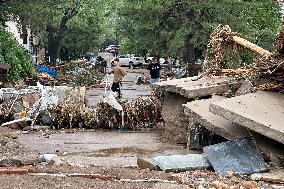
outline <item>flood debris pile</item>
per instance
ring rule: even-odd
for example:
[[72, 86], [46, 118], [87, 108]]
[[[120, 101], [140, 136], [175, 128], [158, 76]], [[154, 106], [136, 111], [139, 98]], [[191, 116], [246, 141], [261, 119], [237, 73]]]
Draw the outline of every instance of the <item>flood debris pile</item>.
[[162, 121], [161, 110], [161, 103], [155, 95], [145, 96], [139, 97], [130, 102], [126, 100], [117, 100], [112, 96], [105, 98], [98, 103], [96, 109], [96, 113], [98, 121], [98, 126], [105, 128], [118, 129], [118, 128], [130, 130], [139, 130], [142, 128], [151, 128], [156, 126], [158, 122]]
[[[162, 109], [170, 111], [163, 112], [165, 124], [165, 131], [170, 131], [170, 141], [177, 137], [176, 143], [182, 140], [186, 143], [189, 150], [200, 150], [200, 154], [175, 155], [158, 157], [154, 158], [156, 165], [165, 171], [189, 171], [182, 176], [182, 180], [187, 183], [193, 188], [232, 188], [267, 188], [271, 187], [266, 183], [262, 183], [256, 178], [264, 178], [269, 174], [272, 181], [275, 177], [279, 178], [279, 174], [273, 174], [278, 169], [283, 169], [284, 161], [283, 151], [284, 141], [283, 119], [284, 105], [283, 85], [284, 61], [283, 57], [284, 49], [283, 43], [284, 35], [284, 26], [277, 38], [274, 52], [272, 53], [238, 36], [238, 34], [232, 32], [228, 26], [218, 28], [212, 35], [208, 46], [212, 53], [206, 63], [206, 70], [201, 75], [184, 79], [161, 82], [154, 85], [154, 89], [165, 93], [165, 98]], [[255, 63], [238, 69], [229, 69], [230, 65], [225, 61], [226, 51], [230, 48], [248, 49], [260, 57]], [[206, 175], [204, 179], [196, 179], [192, 170], [205, 169], [204, 162], [212, 168], [218, 174], [218, 178], [211, 173], [204, 171], [198, 172]], [[182, 129], [186, 130], [186, 134], [173, 131], [181, 131]], [[259, 89], [272, 91], [259, 91]], [[184, 117], [185, 121], [180, 125]], [[256, 180], [257, 182], [244, 180]]]
[[93, 112], [87, 110], [84, 103], [84, 95], [78, 95], [78, 93], [74, 92], [68, 94], [65, 100], [59, 103], [56, 108], [52, 109], [49, 109], [49, 113], [51, 117], [51, 123], [52, 127], [56, 129], [67, 128], [71, 129], [74, 128], [93, 128], [96, 126], [95, 117], [93, 113]]
[[[269, 80], [262, 84], [257, 88], [264, 90], [272, 90], [283, 91], [284, 87], [284, 62], [283, 56], [284, 24], [275, 41], [274, 52], [272, 53], [242, 38], [236, 33], [232, 32], [229, 26], [225, 26], [219, 25], [216, 29], [212, 34], [209, 41], [208, 46], [206, 63], [205, 70], [206, 68], [205, 74], [214, 75], [232, 75], [237, 76], [255, 81], [261, 81], [265, 79]], [[238, 68], [239, 69], [228, 69], [229, 65], [224, 59], [228, 49], [232, 49], [236, 51], [243, 49], [247, 49], [253, 52], [258, 56], [257, 61], [253, 64]]]
[[64, 85], [83, 86], [93, 86], [99, 83], [100, 83], [103, 78], [104, 75], [102, 73], [95, 70], [87, 67], [88, 68], [82, 68], [72, 71], [65, 71], [64, 74], [60, 74], [56, 80], [57, 80], [56, 86], [57, 85]]
[[[44, 86], [38, 83], [38, 87], [29, 87], [25, 89], [1, 89], [0, 93], [2, 94], [2, 102], [0, 105], [0, 114], [3, 125], [7, 125], [12, 128], [16, 128], [21, 129], [26, 126], [33, 125], [47, 125], [54, 129], [58, 129], [67, 128], [65, 129], [80, 128], [95, 129], [99, 128], [110, 129], [121, 129], [138, 130], [145, 127], [151, 127], [156, 126], [157, 122], [161, 120], [161, 104], [157, 97], [153, 95], [140, 97], [132, 101], [129, 101], [125, 99], [118, 99], [111, 93], [98, 102], [94, 109], [89, 109], [86, 105], [86, 87], [80, 87], [56, 86], [54, 87]], [[29, 123], [23, 124], [22, 123], [28, 121]], [[16, 123], [19, 127], [14, 127]]]
[[50, 68], [46, 66], [37, 66], [37, 76], [34, 78], [29, 78], [27, 82], [30, 83], [37, 81], [40, 81], [43, 85], [54, 86], [61, 86], [65, 85], [72, 86], [93, 86], [99, 83], [100, 83], [103, 78], [104, 74], [105, 73], [95, 68], [90, 64], [85, 64], [78, 62], [70, 62], [72, 63], [67, 63], [63, 65]]

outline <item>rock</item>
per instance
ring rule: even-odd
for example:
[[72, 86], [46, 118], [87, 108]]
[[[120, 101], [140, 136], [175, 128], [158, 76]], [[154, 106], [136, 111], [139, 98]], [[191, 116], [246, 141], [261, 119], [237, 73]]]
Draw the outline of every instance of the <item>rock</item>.
[[16, 132], [7, 132], [3, 135], [9, 138], [16, 139], [18, 138], [18, 133]]
[[284, 183], [284, 169], [277, 169], [279, 170], [275, 170], [265, 173], [258, 173], [251, 175], [251, 179], [257, 181], [263, 181], [277, 183]]
[[23, 156], [20, 158], [22, 165], [34, 165], [40, 162], [39, 156], [35, 154], [31, 154], [29, 155]]
[[222, 182], [219, 181], [215, 181], [212, 183], [215, 188], [222, 189], [229, 189], [230, 187], [226, 184]]
[[207, 189], [202, 185], [200, 185], [196, 188], [199, 189]]
[[237, 89], [236, 96], [238, 96], [243, 95], [254, 92], [255, 91], [255, 87], [253, 85], [251, 81], [247, 80], [246, 79], [238, 90]]
[[243, 189], [257, 189], [259, 187], [257, 183], [253, 181], [246, 181], [241, 185], [245, 188]]
[[137, 166], [141, 169], [147, 169], [154, 170], [158, 170], [158, 167], [157, 166], [152, 159], [148, 158], [147, 159], [143, 158], [137, 158]]
[[45, 163], [51, 165], [60, 165], [62, 162], [60, 158], [55, 154], [43, 154], [45, 155], [41, 155], [40, 158], [40, 162]]
[[177, 172], [190, 170], [207, 169], [211, 168], [211, 166], [206, 157], [204, 154], [188, 154], [186, 155], [180, 155], [162, 156], [158, 156], [154, 157], [154, 160], [158, 167], [162, 170], [168, 172], [174, 171]]
[[18, 148], [20, 146], [15, 142], [8, 142], [6, 145], [7, 148], [12, 149]]
[[3, 167], [17, 166], [18, 167], [22, 165], [21, 159], [20, 161], [18, 158], [12, 157], [3, 157], [0, 161], [0, 166]]
[[207, 146], [203, 148], [204, 151], [207, 156], [207, 158], [213, 167], [216, 172], [223, 176], [226, 176], [229, 170], [235, 174], [249, 174], [266, 171], [267, 169], [266, 165], [262, 156], [255, 146], [252, 142], [250, 138], [245, 138], [243, 139], [236, 139], [226, 142], [220, 143], [215, 145]]

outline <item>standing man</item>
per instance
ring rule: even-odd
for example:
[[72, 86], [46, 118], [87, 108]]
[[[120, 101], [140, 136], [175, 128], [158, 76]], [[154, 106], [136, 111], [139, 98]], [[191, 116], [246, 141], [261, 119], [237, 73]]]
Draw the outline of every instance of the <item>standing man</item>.
[[113, 62], [114, 67], [113, 72], [114, 72], [114, 76], [113, 83], [111, 89], [114, 92], [118, 92], [118, 97], [121, 98], [121, 92], [120, 87], [122, 79], [127, 73], [125, 70], [120, 67], [119, 60], [118, 58], [115, 58]]
[[153, 57], [152, 59], [152, 63], [148, 65], [147, 70], [150, 70], [150, 74], [151, 78], [150, 83], [152, 84], [158, 82], [160, 82], [160, 73], [161, 67], [159, 63], [158, 62], [156, 57]]

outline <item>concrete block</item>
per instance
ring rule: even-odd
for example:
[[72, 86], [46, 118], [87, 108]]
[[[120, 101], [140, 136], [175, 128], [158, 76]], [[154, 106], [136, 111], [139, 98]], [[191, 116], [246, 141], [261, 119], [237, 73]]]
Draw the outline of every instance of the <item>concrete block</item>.
[[206, 157], [204, 154], [189, 154], [185, 155], [180, 155], [162, 156], [158, 156], [154, 157], [154, 160], [158, 167], [162, 170], [168, 172], [178, 172], [192, 170], [209, 169], [212, 167], [211, 166]]
[[227, 175], [229, 170], [234, 174], [240, 175], [243, 174], [249, 174], [266, 171], [267, 169], [266, 165], [262, 156], [255, 146], [249, 138], [242, 139], [236, 139], [218, 144], [204, 147], [203, 149], [206, 155], [214, 170], [218, 173], [223, 176]]
[[207, 77], [203, 77], [197, 80], [196, 79], [195, 77], [178, 79], [174, 80], [166, 81], [158, 83], [152, 86], [154, 90], [161, 91], [169, 92], [173, 92], [181, 95], [189, 99], [211, 95], [215, 93], [219, 93], [226, 92], [232, 89], [236, 89], [240, 87], [241, 83], [240, 81], [236, 82], [234, 77], [223, 77], [215, 76], [210, 78]]
[[244, 95], [212, 103], [210, 106], [210, 111], [213, 113], [233, 122], [248, 128], [254, 131], [277, 141], [284, 144], [284, 129], [283, 125], [284, 121], [284, 95], [280, 93], [259, 91], [259, 92]]
[[184, 111], [185, 113], [189, 118], [189, 130], [190, 132], [194, 132], [195, 128], [200, 127], [200, 126], [205, 128], [210, 131], [224, 138], [228, 139], [243, 138], [249, 136], [249, 134], [246, 128], [225, 119], [221, 117], [216, 115], [209, 111], [209, 107], [211, 103], [223, 100], [226, 99], [224, 98], [226, 97], [213, 95], [212, 98], [208, 99], [200, 100], [196, 100], [183, 105], [185, 107]]

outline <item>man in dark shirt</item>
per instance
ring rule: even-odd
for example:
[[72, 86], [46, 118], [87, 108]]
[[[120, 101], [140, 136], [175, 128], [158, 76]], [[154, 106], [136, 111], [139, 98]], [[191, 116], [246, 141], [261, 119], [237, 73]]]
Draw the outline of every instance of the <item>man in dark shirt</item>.
[[160, 82], [160, 73], [161, 67], [159, 63], [158, 62], [156, 57], [155, 56], [152, 60], [152, 63], [148, 65], [147, 70], [150, 70], [150, 74], [151, 78], [150, 83], [152, 84], [156, 82]]

